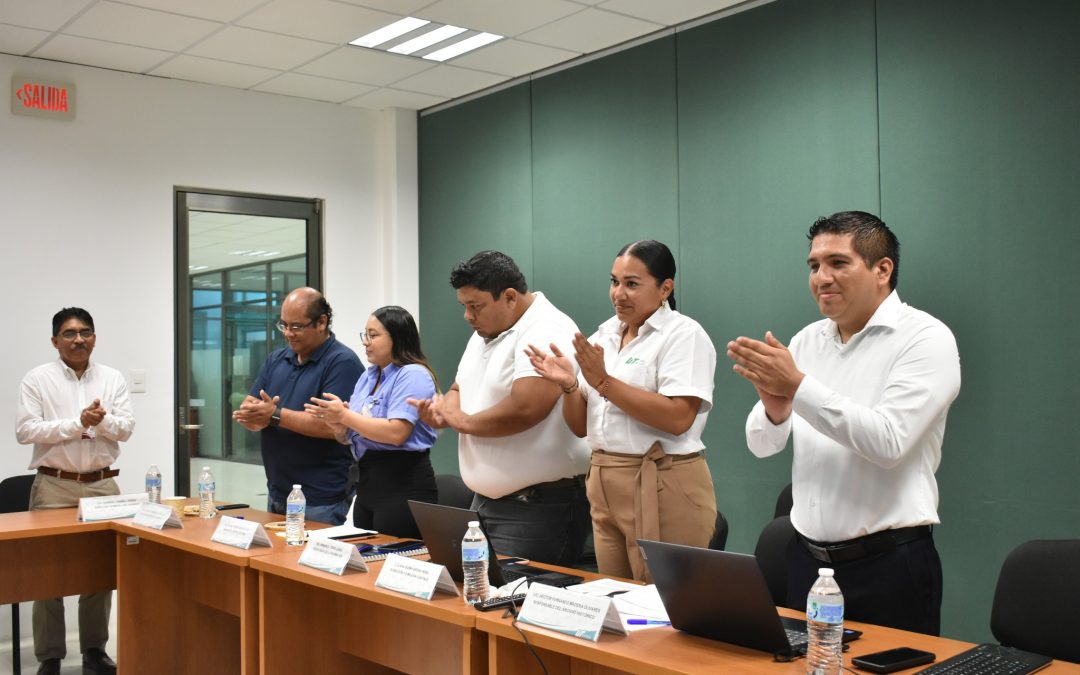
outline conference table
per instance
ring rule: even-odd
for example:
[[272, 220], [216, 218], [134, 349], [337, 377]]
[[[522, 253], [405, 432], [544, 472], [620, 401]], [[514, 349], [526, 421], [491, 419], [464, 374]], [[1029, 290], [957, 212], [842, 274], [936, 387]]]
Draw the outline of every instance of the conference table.
[[[271, 534], [272, 547], [233, 548], [209, 541], [220, 520], [183, 519], [184, 527], [155, 530], [124, 520], [83, 523], [75, 520], [75, 508], [0, 515], [0, 602], [9, 603], [118, 588], [118, 661], [121, 673], [214, 673], [247, 675], [309, 672], [331, 675], [338, 673], [457, 673], [530, 675], [542, 671], [522, 639], [523, 632], [550, 674], [605, 675], [616, 673], [667, 674], [734, 673], [785, 675], [805, 672], [805, 660], [777, 663], [767, 654], [690, 635], [666, 626], [639, 630], [625, 636], [603, 633], [596, 643], [519, 623], [515, 626], [502, 611], [478, 613], [459, 597], [437, 592], [431, 602], [374, 587], [382, 562], [369, 563], [370, 573], [348, 570], [340, 576], [299, 565], [300, 551]], [[907, 645], [936, 653], [939, 661], [969, 648], [972, 644], [848, 621], [863, 633], [844, 658]], [[1041, 672], [1047, 675], [1080, 675], [1080, 665], [1057, 661]], [[245, 510], [230, 512], [262, 523], [282, 518], [261, 511]], [[781, 608], [782, 613], [800, 617], [798, 612]], [[379, 536], [373, 543], [393, 539]]]

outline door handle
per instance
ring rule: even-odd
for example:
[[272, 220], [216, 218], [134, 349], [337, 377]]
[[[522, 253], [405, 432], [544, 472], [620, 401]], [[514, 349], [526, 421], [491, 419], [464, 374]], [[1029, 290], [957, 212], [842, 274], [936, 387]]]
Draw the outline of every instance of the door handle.
[[203, 428], [203, 424], [182, 424], [178, 426], [182, 430], [199, 430]]

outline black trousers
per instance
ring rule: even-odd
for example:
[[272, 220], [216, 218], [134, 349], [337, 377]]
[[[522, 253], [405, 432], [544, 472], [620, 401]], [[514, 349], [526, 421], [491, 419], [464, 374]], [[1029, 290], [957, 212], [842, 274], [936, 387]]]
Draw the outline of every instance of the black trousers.
[[788, 548], [788, 607], [805, 607], [807, 596], [822, 567], [832, 567], [845, 600], [845, 618], [932, 635], [940, 635], [940, 611], [942, 596], [942, 567], [933, 539], [929, 536], [898, 546], [891, 551], [839, 564], [825, 563], [813, 558], [797, 537], [793, 538]]
[[419, 531], [408, 507], [407, 500], [414, 500], [431, 503], [437, 503], [437, 490], [434, 472], [430, 459], [430, 451], [372, 451], [368, 450], [358, 463], [357, 493], [353, 508], [353, 522], [355, 526], [405, 538], [420, 538]]

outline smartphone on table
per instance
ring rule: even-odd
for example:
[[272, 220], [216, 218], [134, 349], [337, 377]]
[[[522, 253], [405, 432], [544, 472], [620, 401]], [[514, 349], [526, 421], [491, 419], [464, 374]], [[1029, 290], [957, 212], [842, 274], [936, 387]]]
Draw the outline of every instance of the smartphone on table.
[[893, 649], [872, 653], [852, 658], [852, 664], [860, 669], [876, 673], [889, 673], [933, 662], [936, 657], [934, 653], [907, 647], [901, 647]]

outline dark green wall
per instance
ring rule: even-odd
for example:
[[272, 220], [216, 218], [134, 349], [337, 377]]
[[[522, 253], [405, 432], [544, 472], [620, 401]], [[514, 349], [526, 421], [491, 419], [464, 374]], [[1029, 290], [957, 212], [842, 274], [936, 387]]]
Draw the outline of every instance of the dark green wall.
[[[1080, 405], [1073, 379], [1080, 371], [1075, 285], [1080, 279], [1072, 254], [1080, 247], [1080, 230], [1070, 212], [1080, 169], [1079, 3], [1068, 0], [780, 0], [421, 118], [421, 325], [426, 347], [445, 383], [450, 382], [469, 331], [446, 278], [452, 265], [483, 248], [500, 248], [516, 258], [531, 282], [590, 331], [611, 313], [605, 288], [612, 259], [620, 245], [645, 236], [665, 241], [678, 256], [678, 307], [704, 324], [720, 352], [714, 407], [705, 436], [719, 504], [731, 524], [730, 550], [750, 551], [790, 473], [790, 453], [758, 461], [745, 448], [742, 425], [755, 398], [752, 389], [730, 371], [723, 346], [731, 337], [773, 330], [784, 339], [818, 316], [806, 286], [806, 229], [816, 216], [853, 208], [881, 213], [902, 241], [901, 298], [943, 319], [958, 336], [964, 385], [951, 413], [939, 477], [943, 524], [935, 531], [945, 570], [944, 631], [972, 641], [989, 640], [989, 609], [998, 568], [1007, 551], [1026, 538], [1079, 536], [1080, 500], [1071, 486], [1080, 470], [1075, 430], [1065, 422]], [[455, 437], [441, 437], [434, 460], [439, 471], [457, 471]]]

